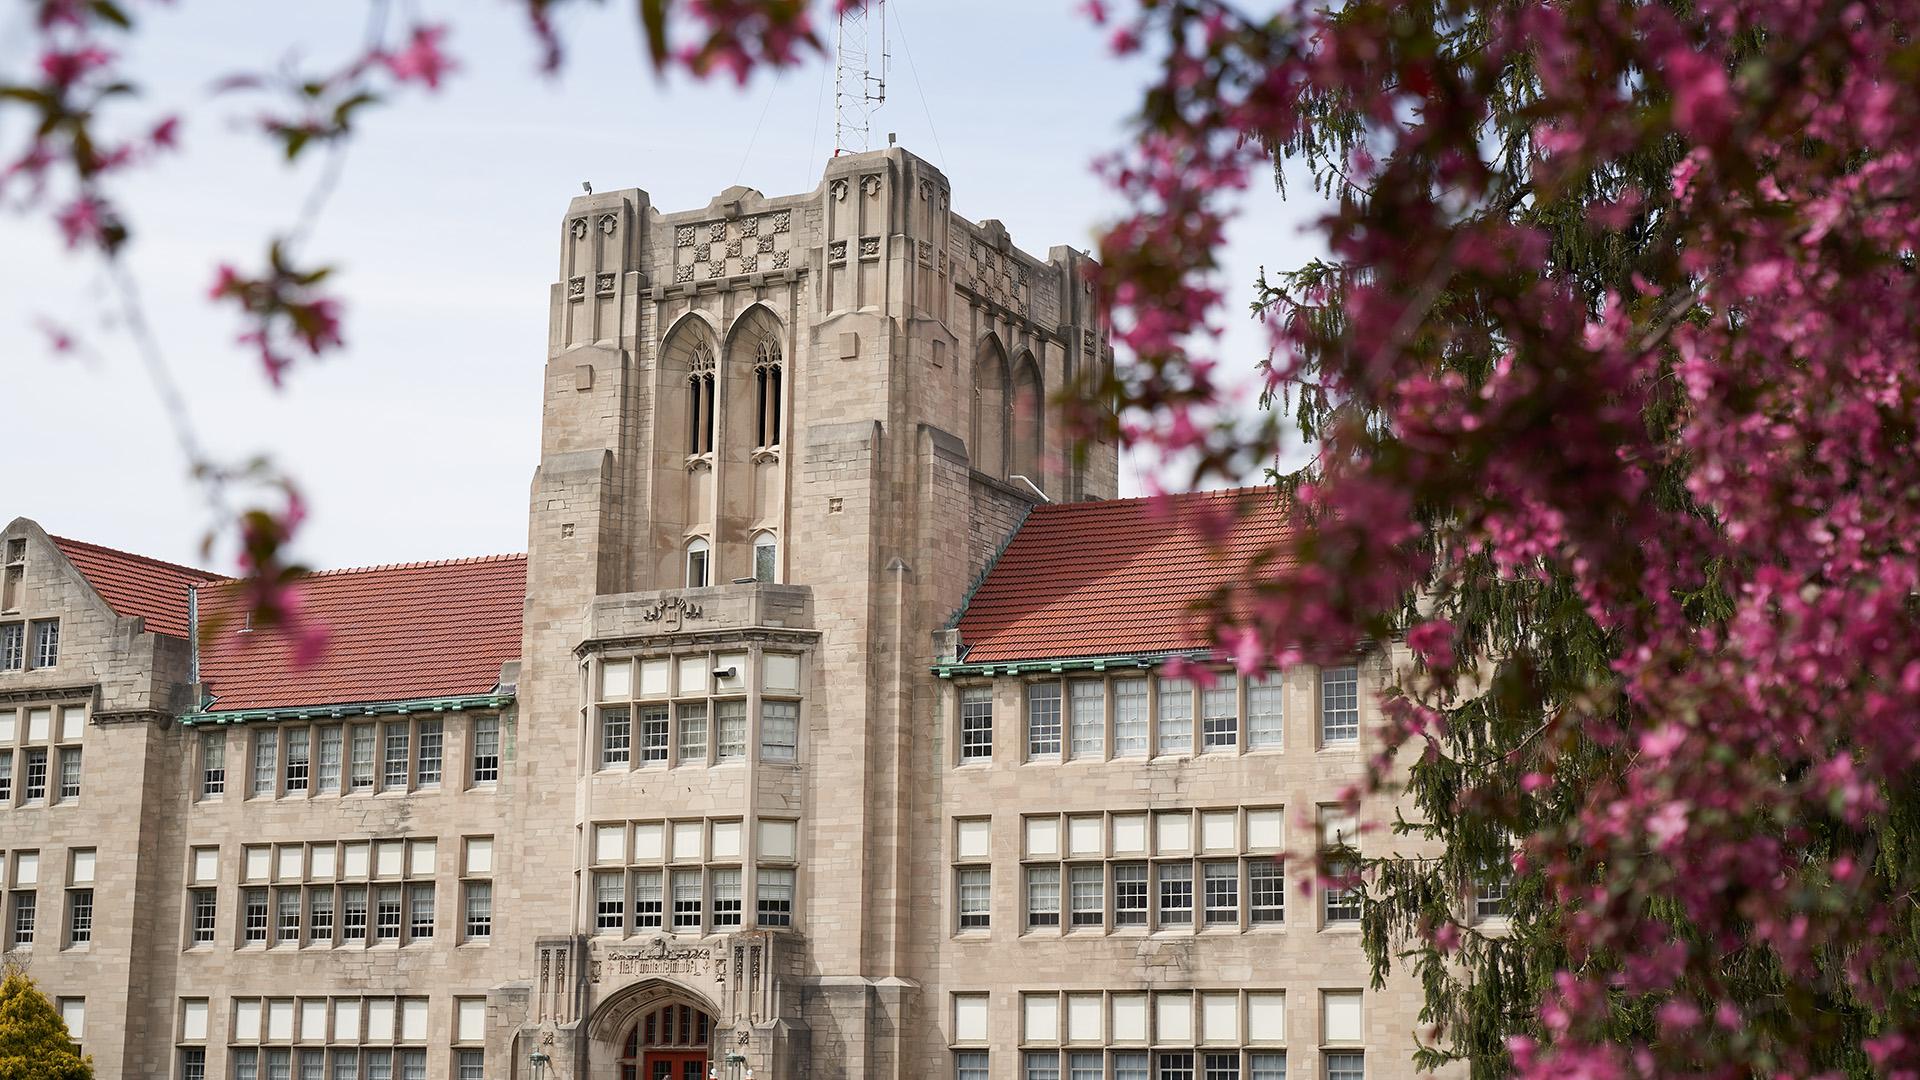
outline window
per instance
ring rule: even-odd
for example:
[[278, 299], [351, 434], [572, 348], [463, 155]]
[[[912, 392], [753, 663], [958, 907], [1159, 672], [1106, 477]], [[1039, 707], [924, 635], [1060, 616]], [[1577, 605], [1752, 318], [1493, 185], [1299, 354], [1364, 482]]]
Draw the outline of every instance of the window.
[[208, 945], [215, 941], [217, 922], [217, 894], [215, 889], [194, 889], [191, 894], [192, 920], [190, 942], [194, 945]]
[[708, 729], [707, 706], [706, 702], [679, 704], [675, 714], [679, 727], [679, 743], [677, 764], [706, 764], [708, 756]]
[[711, 345], [703, 340], [694, 342], [689, 360], [689, 376], [688, 455], [698, 455], [713, 451], [715, 402], [714, 356]]
[[1503, 867], [1482, 873], [1476, 882], [1475, 915], [1477, 920], [1503, 919], [1510, 915], [1509, 897], [1510, 873]]
[[629, 764], [631, 736], [631, 711], [625, 707], [601, 709], [600, 768], [623, 767]]
[[1023, 1055], [1025, 1080], [1060, 1080], [1060, 1065], [1058, 1053], [1051, 1051], [1028, 1051]]
[[342, 920], [342, 941], [365, 943], [367, 939], [369, 920], [368, 895], [367, 888], [363, 886], [344, 887], [341, 892]]
[[964, 1051], [955, 1053], [955, 1080], [989, 1080], [988, 1063], [988, 1053], [983, 1051]]
[[77, 747], [65, 747], [60, 749], [60, 784], [59, 797], [62, 802], [77, 799], [81, 792], [81, 780], [82, 750]]
[[993, 691], [991, 686], [965, 687], [960, 694], [960, 761], [965, 762], [990, 760], [992, 755]]
[[1158, 681], [1158, 740], [1157, 753], [1164, 754], [1186, 753], [1192, 751], [1194, 687], [1192, 680], [1163, 678]]
[[1115, 679], [1112, 684], [1114, 752], [1118, 757], [1131, 757], [1144, 756], [1147, 752], [1148, 740], [1148, 701], [1147, 680], [1143, 678]]
[[1351, 1051], [1326, 1052], [1326, 1080], [1364, 1080], [1364, 1056], [1362, 1052]]
[[757, 920], [760, 926], [791, 926], [794, 893], [795, 873], [792, 869], [774, 869], [762, 868], [758, 872]]
[[308, 932], [310, 942], [331, 945], [334, 935], [334, 894], [332, 888], [324, 886], [310, 889], [308, 895]]
[[1203, 863], [1203, 893], [1205, 926], [1237, 926], [1239, 919], [1238, 892], [1238, 862], [1222, 861]]
[[376, 940], [398, 942], [401, 935], [403, 923], [402, 892], [400, 886], [382, 886], [375, 890], [374, 930]]
[[370, 791], [374, 788], [375, 775], [374, 768], [375, 734], [373, 725], [363, 724], [352, 727], [350, 771], [350, 783], [352, 791]]
[[1083, 679], [1070, 682], [1071, 726], [1071, 756], [1075, 758], [1098, 758], [1103, 756], [1105, 747], [1105, 682], [1095, 679]]
[[1101, 927], [1104, 922], [1104, 868], [1100, 865], [1073, 865], [1069, 871], [1070, 923], [1072, 927]]
[[28, 748], [25, 752], [26, 767], [24, 797], [27, 802], [44, 801], [47, 793], [48, 775], [48, 749], [43, 748]]
[[1286, 1056], [1284, 1052], [1264, 1052], [1251, 1054], [1249, 1058], [1249, 1066], [1250, 1080], [1286, 1080]]
[[712, 904], [712, 924], [714, 928], [729, 927], [738, 927], [742, 925], [742, 893], [741, 872], [737, 869], [716, 869], [711, 872]]
[[1326, 879], [1322, 883], [1324, 899], [1325, 923], [1330, 924], [1349, 924], [1359, 921], [1362, 913], [1361, 895], [1357, 887], [1343, 883], [1357, 872], [1354, 864], [1346, 860], [1328, 860], [1326, 867]]
[[472, 730], [472, 779], [474, 784], [491, 784], [497, 782], [499, 775], [499, 720], [497, 716], [484, 716], [474, 719]]
[[1095, 1052], [1076, 1052], [1068, 1056], [1068, 1080], [1104, 1080], [1105, 1074], [1102, 1054]]
[[409, 771], [410, 745], [410, 726], [404, 723], [388, 723], [385, 728], [385, 746], [382, 784], [384, 789], [404, 791], [407, 787]]
[[762, 448], [777, 447], [781, 441], [781, 402], [782, 380], [781, 351], [777, 340], [772, 333], [766, 333], [756, 345], [755, 367], [756, 387], [756, 446]]
[[1229, 677], [1222, 680], [1223, 684], [1208, 688], [1202, 695], [1202, 752], [1218, 752], [1236, 749], [1238, 741], [1238, 691], [1233, 679]]
[[1204, 1080], [1239, 1080], [1240, 1072], [1240, 1061], [1238, 1053], [1207, 1053], [1203, 1057]]
[[1321, 738], [1324, 745], [1352, 744], [1358, 740], [1358, 679], [1355, 665], [1323, 669], [1321, 673]]
[[341, 729], [336, 726], [322, 727], [319, 732], [319, 751], [318, 790], [324, 793], [336, 793], [340, 791], [342, 757]]
[[1279, 749], [1283, 746], [1284, 679], [1280, 673], [1273, 673], [1248, 681], [1248, 740], [1250, 749]]
[[13, 792], [13, 752], [9, 750], [0, 750], [0, 806], [11, 805]]
[[287, 793], [306, 792], [309, 786], [311, 764], [310, 753], [310, 732], [305, 728], [288, 729], [287, 735], [284, 788]]
[[1157, 1076], [1158, 1080], [1194, 1080], [1194, 1055], [1190, 1052], [1163, 1052], [1158, 1055], [1159, 1066]]
[[1276, 925], [1284, 922], [1285, 887], [1282, 863], [1276, 858], [1254, 858], [1248, 864], [1249, 922], [1256, 925]]
[[1163, 926], [1188, 925], [1192, 922], [1193, 893], [1192, 864], [1183, 862], [1158, 864], [1156, 868], [1159, 896], [1159, 924]]
[[244, 918], [242, 939], [244, 944], [263, 944], [268, 940], [269, 924], [268, 897], [266, 888], [250, 888], [243, 891]]
[[673, 907], [673, 927], [675, 931], [697, 931], [702, 927], [703, 905], [701, 874], [696, 870], [672, 872]]
[[1113, 1054], [1114, 1080], [1151, 1080], [1147, 1054], [1143, 1052], [1126, 1052]]
[[225, 780], [225, 751], [226, 733], [222, 731], [205, 731], [202, 736], [202, 797], [216, 797], [224, 794]]
[[206, 1052], [203, 1048], [182, 1048], [181, 1053], [181, 1080], [206, 1080], [205, 1056]]
[[423, 719], [418, 722], [418, 750], [415, 769], [417, 786], [421, 788], [439, 788], [442, 779], [444, 730], [442, 721], [437, 719]]
[[409, 919], [408, 929], [409, 939], [413, 941], [431, 940], [435, 930], [435, 886], [429, 884], [413, 884], [408, 887]]
[[35, 934], [37, 910], [37, 893], [30, 891], [20, 891], [12, 894], [13, 914], [11, 933], [11, 943], [14, 948], [30, 947], [33, 943]]
[[16, 622], [0, 625], [0, 671], [17, 671], [23, 669], [25, 652], [25, 636], [23, 624]]
[[298, 944], [300, 940], [301, 922], [301, 896], [298, 889], [290, 888], [277, 889], [275, 898], [276, 912], [276, 926], [275, 941], [284, 944]]
[[256, 796], [272, 797], [276, 791], [277, 747], [277, 732], [270, 730], [261, 730], [254, 735], [251, 793]]
[[754, 581], [769, 583], [776, 581], [777, 545], [772, 533], [763, 531], [754, 536], [753, 551]]
[[1149, 895], [1146, 863], [1118, 863], [1114, 867], [1114, 921], [1116, 926], [1146, 926], [1148, 919], [1148, 905]]
[[56, 666], [58, 661], [60, 636], [59, 620], [41, 620], [31, 623], [32, 641], [32, 653], [31, 666], [35, 668], [46, 668]]
[[958, 925], [961, 930], [987, 930], [990, 924], [991, 872], [989, 868], [968, 868], [957, 871]]
[[485, 1080], [485, 1056], [482, 1050], [463, 1050], [456, 1051], [457, 1080]]
[[716, 759], [721, 762], [734, 762], [744, 760], [745, 756], [747, 719], [747, 703], [739, 699], [715, 702], [717, 730]]
[[93, 922], [93, 902], [94, 894], [91, 888], [68, 890], [68, 926], [67, 941], [70, 946], [90, 944]]
[[601, 933], [623, 933], [626, 926], [626, 892], [624, 875], [618, 872], [601, 872], [594, 874], [595, 913], [595, 930]]
[[761, 759], [770, 761], [793, 762], [797, 755], [798, 702], [763, 700], [761, 706]]
[[1033, 758], [1058, 758], [1061, 751], [1061, 691], [1058, 682], [1038, 682], [1027, 685], [1028, 739], [1028, 757]]
[[1028, 928], [1047, 927], [1058, 927], [1060, 923], [1060, 872], [1058, 867], [1031, 867], [1026, 870], [1027, 924]]
[[669, 712], [665, 705], [643, 708], [641, 715], [641, 765], [648, 767], [663, 767], [668, 763], [669, 745]]
[[709, 584], [709, 569], [710, 547], [705, 539], [695, 538], [686, 546], [686, 588], [703, 588]]
[[635, 929], [658, 929], [663, 925], [663, 891], [662, 874], [658, 871], [640, 871], [633, 874]]
[[492, 911], [490, 881], [472, 881], [465, 884], [465, 937], [471, 941], [489, 940], [491, 935]]

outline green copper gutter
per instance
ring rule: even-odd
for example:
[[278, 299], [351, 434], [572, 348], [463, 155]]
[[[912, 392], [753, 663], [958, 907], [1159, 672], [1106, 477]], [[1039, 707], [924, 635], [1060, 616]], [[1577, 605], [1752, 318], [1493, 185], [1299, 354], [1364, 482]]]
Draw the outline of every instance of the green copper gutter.
[[291, 721], [336, 719], [369, 716], [462, 711], [472, 709], [501, 709], [515, 702], [515, 693], [508, 691], [483, 694], [373, 702], [221, 711], [197, 711], [182, 715], [180, 719], [183, 724], [227, 724], [262, 721]]
[[963, 662], [934, 665], [931, 670], [939, 678], [950, 679], [955, 677], [1036, 674], [1058, 674], [1083, 671], [1100, 672], [1121, 669], [1149, 669], [1177, 657], [1198, 660], [1206, 659], [1215, 655], [1211, 649], [1190, 650], [1137, 654], [998, 662], [972, 664]]

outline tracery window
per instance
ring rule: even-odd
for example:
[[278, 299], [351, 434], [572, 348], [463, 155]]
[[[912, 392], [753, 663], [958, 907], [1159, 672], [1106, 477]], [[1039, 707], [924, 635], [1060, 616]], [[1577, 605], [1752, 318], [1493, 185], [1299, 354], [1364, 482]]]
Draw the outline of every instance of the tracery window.
[[781, 349], [773, 333], [767, 333], [761, 337], [756, 347], [754, 370], [756, 391], [756, 448], [774, 448], [781, 444], [783, 376]]
[[715, 388], [715, 360], [712, 346], [704, 340], [695, 340], [689, 364], [688, 422], [689, 440], [688, 453], [696, 455], [713, 451], [716, 407]]

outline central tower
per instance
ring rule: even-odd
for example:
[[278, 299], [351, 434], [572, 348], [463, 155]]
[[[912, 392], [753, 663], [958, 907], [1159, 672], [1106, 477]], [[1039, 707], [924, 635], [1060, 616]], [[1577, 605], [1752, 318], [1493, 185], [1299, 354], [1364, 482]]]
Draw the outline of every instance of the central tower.
[[[745, 1055], [761, 1080], [790, 1076], [809, 1058], [814, 1076], [880, 1076], [909, 1068], [907, 1043], [933, 1027], [919, 994], [943, 934], [914, 900], [937, 888], [938, 810], [924, 804], [933, 768], [935, 636], [1035, 501], [1112, 497], [1118, 469], [1113, 445], [1070, 448], [1050, 396], [1109, 358], [1080, 252], [1055, 246], [1044, 260], [1017, 250], [998, 221], [972, 223], [951, 212], [948, 179], [924, 160], [893, 148], [834, 158], [814, 192], [777, 198], [735, 186], [697, 210], [663, 214], [636, 188], [574, 198], [562, 222], [559, 280], [552, 288], [541, 463], [532, 482], [527, 607], [517, 744], [524, 821], [572, 823], [566, 836], [529, 828], [519, 839], [528, 880], [553, 886], [520, 900], [520, 943], [539, 954], [541, 975], [521, 1019], [521, 1040], [550, 1041], [561, 1076], [646, 1062], [642, 1017], [703, 1017], [717, 1045]], [[692, 1036], [652, 1052], [687, 1055]]]

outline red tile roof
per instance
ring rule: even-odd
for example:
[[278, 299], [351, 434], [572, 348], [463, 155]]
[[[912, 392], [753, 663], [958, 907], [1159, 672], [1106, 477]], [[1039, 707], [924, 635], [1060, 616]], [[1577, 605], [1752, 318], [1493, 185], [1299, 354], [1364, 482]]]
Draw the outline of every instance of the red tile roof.
[[201, 592], [203, 628], [200, 675], [215, 699], [211, 711], [377, 702], [490, 693], [497, 684], [502, 664], [520, 656], [526, 560], [521, 554], [318, 572], [301, 581], [301, 613], [327, 629], [327, 646], [318, 661], [303, 669], [293, 665], [291, 640], [276, 628], [248, 631], [236, 616], [242, 600], [236, 584]]
[[1205, 626], [1191, 611], [1196, 601], [1255, 572], [1254, 557], [1273, 548], [1284, 534], [1282, 507], [1272, 488], [1256, 487], [1149, 498], [1036, 506], [969, 601], [959, 624], [964, 663], [977, 663], [1163, 653], [1206, 647]]
[[144, 618], [147, 631], [183, 639], [188, 638], [188, 587], [224, 580], [221, 575], [76, 540], [50, 536], [53, 543], [103, 597], [118, 616]]

